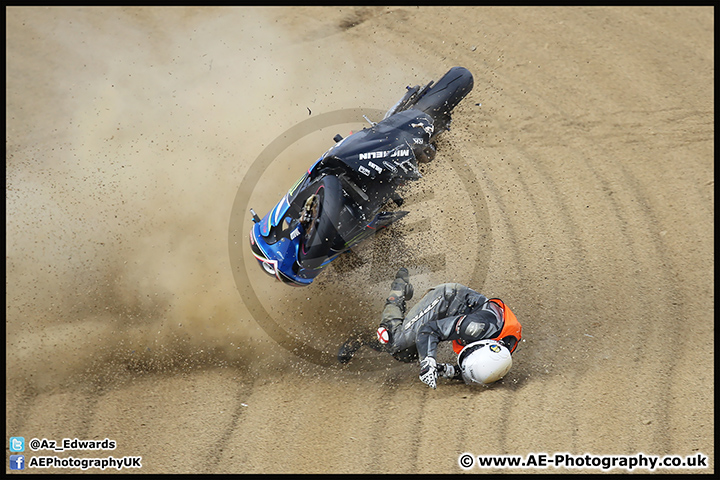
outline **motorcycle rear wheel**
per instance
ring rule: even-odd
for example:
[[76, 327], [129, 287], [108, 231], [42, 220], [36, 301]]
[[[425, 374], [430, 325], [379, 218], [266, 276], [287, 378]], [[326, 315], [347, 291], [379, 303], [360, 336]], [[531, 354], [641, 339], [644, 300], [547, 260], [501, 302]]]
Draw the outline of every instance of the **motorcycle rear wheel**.
[[474, 80], [472, 75], [465, 67], [453, 67], [437, 82], [424, 89], [421, 95], [414, 103], [411, 107], [412, 108], [425, 112], [433, 118], [436, 132], [434, 133], [433, 138], [438, 132], [448, 128], [452, 111], [459, 103], [472, 89], [474, 84]]

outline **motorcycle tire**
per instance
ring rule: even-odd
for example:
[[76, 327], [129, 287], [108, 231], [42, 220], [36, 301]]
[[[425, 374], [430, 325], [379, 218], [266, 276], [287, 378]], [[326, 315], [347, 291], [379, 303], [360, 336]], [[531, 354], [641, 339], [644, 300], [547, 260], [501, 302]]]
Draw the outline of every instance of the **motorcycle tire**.
[[332, 175], [325, 175], [313, 186], [314, 194], [318, 196], [319, 207], [317, 217], [312, 219], [313, 228], [308, 237], [301, 240], [298, 252], [298, 262], [303, 268], [310, 269], [318, 268], [330, 255], [331, 248], [338, 234], [337, 227], [343, 202], [342, 188], [339, 179]]
[[436, 131], [434, 137], [440, 131], [448, 129], [452, 111], [459, 103], [472, 89], [474, 84], [474, 80], [472, 75], [465, 67], [453, 67], [436, 83], [430, 85], [421, 92], [418, 99], [408, 108], [413, 108], [424, 112], [432, 117], [436, 126]]

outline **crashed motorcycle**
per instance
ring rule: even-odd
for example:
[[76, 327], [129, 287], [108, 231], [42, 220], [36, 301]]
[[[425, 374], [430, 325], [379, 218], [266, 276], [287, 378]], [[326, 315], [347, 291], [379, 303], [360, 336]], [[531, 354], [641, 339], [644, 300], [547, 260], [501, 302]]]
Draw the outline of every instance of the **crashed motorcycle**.
[[253, 224], [250, 235], [251, 252], [264, 271], [285, 283], [296, 286], [307, 286], [336, 258], [406, 215], [407, 211], [390, 209], [391, 202], [398, 208], [404, 203], [397, 191], [398, 187], [421, 178], [417, 164], [432, 161], [437, 149], [436, 140], [442, 132], [449, 130], [452, 111], [473, 88], [473, 75], [464, 67], [453, 67], [436, 82], [406, 88], [407, 92], [377, 123], [367, 120], [371, 125], [344, 138], [337, 134], [333, 139], [336, 143], [317, 160], [262, 219], [251, 209]]

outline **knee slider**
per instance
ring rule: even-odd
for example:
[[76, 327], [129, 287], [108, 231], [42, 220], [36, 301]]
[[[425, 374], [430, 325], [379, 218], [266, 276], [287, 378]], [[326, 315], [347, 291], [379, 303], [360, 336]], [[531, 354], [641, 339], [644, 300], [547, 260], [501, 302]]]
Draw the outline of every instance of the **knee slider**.
[[396, 319], [381, 323], [378, 328], [376, 332], [378, 341], [384, 345], [391, 345], [393, 341], [393, 332], [398, 326], [402, 324], [402, 320]]
[[380, 343], [384, 345], [389, 344], [391, 340], [391, 333], [386, 327], [382, 326], [380, 326], [377, 330], [377, 338]]

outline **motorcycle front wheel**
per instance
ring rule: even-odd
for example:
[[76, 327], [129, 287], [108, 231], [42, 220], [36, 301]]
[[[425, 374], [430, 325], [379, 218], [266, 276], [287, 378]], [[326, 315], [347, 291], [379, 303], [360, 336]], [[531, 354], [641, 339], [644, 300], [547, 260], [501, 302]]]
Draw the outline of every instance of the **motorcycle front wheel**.
[[337, 228], [343, 201], [342, 189], [339, 179], [332, 175], [326, 175], [312, 185], [315, 205], [312, 209], [310, 217], [298, 250], [298, 263], [304, 268], [313, 269], [318, 267], [329, 258], [331, 248], [338, 234]]

